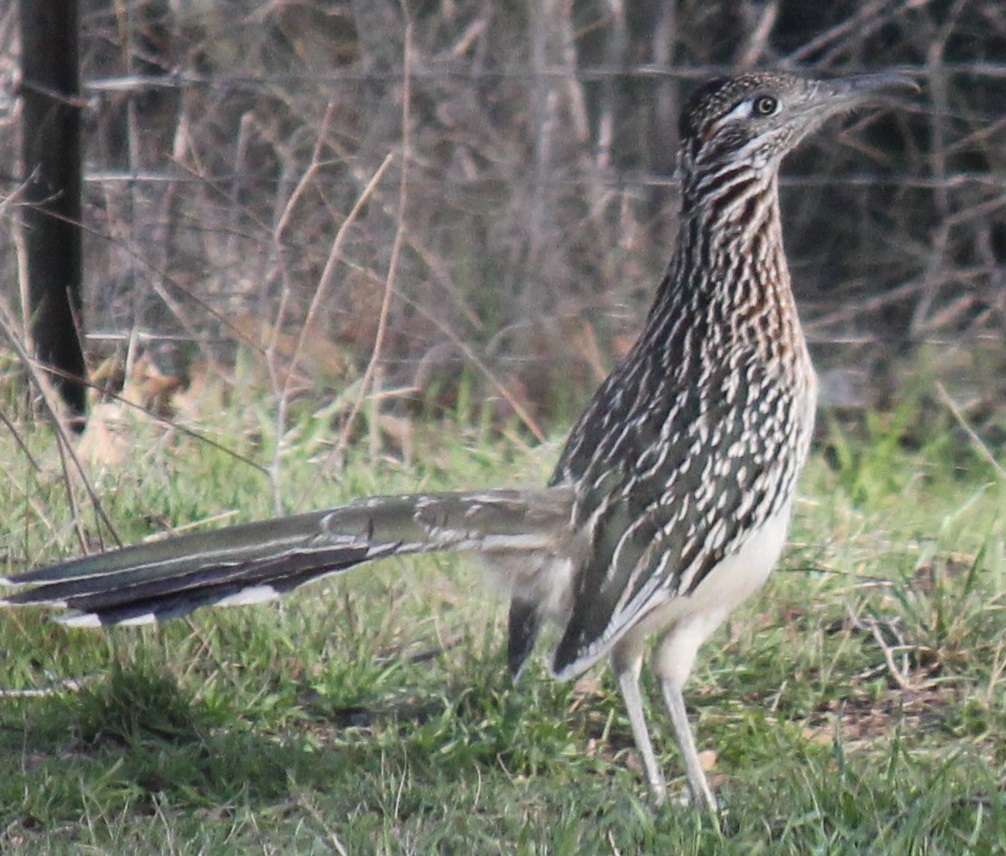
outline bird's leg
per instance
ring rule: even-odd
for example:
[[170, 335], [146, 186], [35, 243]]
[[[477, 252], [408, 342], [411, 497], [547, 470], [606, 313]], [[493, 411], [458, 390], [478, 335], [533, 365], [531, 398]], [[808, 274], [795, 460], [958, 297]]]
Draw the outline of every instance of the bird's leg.
[[663, 774], [657, 762], [645, 719], [639, 684], [639, 677], [642, 660], [642, 652], [633, 645], [631, 650], [626, 650], [627, 646], [616, 645], [611, 656], [612, 667], [615, 672], [628, 715], [635, 743], [642, 760], [647, 779], [655, 802], [659, 805], [666, 801], [667, 789]]
[[662, 639], [653, 658], [653, 671], [658, 679], [682, 757], [693, 804], [699, 807], [705, 807], [714, 813], [718, 810], [717, 801], [709, 785], [701, 765], [688, 718], [683, 696], [683, 689], [691, 673], [699, 647], [725, 617], [722, 613], [711, 612], [675, 625]]
[[703, 805], [714, 813], [718, 810], [718, 805], [701, 765], [688, 718], [681, 687], [673, 679], [661, 677], [659, 681], [685, 767], [689, 787], [693, 803], [699, 807]]

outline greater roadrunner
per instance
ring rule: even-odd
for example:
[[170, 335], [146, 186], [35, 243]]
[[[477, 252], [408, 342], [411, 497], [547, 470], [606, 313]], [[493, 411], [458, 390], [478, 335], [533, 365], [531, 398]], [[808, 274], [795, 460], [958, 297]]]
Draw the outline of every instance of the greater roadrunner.
[[559, 680], [574, 677], [608, 655], [619, 683], [652, 794], [662, 802], [667, 790], [645, 723], [639, 680], [646, 637], [660, 637], [652, 662], [682, 754], [692, 799], [715, 810], [716, 804], [693, 742], [682, 693], [699, 648], [731, 611], [764, 583], [784, 544], [799, 472], [808, 453], [815, 411], [815, 378], [796, 311], [782, 240], [776, 179], [782, 158], [830, 117], [874, 99], [881, 92], [915, 85], [902, 75], [881, 74], [826, 81], [766, 72], [713, 80], [697, 89], [680, 120], [681, 218], [677, 245], [637, 344], [597, 391], [572, 431], [549, 485], [543, 488], [367, 498], [342, 507], [175, 538], [68, 561], [12, 577], [5, 582], [23, 588], [5, 597], [8, 605], [44, 604], [77, 610], [61, 619], [71, 625], [138, 624], [184, 614], [204, 604], [248, 604], [273, 598], [316, 578], [387, 556], [436, 551], [476, 551], [510, 592], [508, 664], [515, 676], [522, 671], [545, 619], [556, 623], [562, 632], [550, 668]]

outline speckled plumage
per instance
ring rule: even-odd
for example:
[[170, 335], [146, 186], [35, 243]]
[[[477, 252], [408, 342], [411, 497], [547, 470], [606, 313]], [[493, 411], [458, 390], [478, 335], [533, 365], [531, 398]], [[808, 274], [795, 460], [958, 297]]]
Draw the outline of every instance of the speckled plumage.
[[509, 662], [516, 675], [524, 666], [544, 621], [557, 623], [562, 633], [551, 663], [554, 675], [568, 679], [608, 655], [617, 676], [650, 786], [659, 802], [667, 792], [646, 727], [638, 679], [647, 637], [659, 637], [653, 663], [683, 757], [692, 798], [713, 809], [717, 804], [698, 761], [681, 694], [699, 647], [732, 609], [764, 583], [783, 546], [799, 473], [807, 454], [813, 428], [815, 381], [790, 286], [780, 227], [777, 181], [780, 159], [830, 116], [868, 101], [876, 92], [912, 85], [902, 76], [879, 75], [828, 82], [765, 71], [711, 81], [698, 89], [681, 115], [681, 214], [677, 246], [635, 347], [600, 387], [573, 429], [547, 488], [369, 498], [344, 507], [130, 548], [32, 571], [7, 581], [22, 588], [6, 597], [7, 605], [48, 604], [79, 610], [66, 620], [74, 624], [139, 623], [185, 613], [201, 605], [257, 603], [316, 578], [385, 556], [442, 550], [477, 550], [511, 596]]

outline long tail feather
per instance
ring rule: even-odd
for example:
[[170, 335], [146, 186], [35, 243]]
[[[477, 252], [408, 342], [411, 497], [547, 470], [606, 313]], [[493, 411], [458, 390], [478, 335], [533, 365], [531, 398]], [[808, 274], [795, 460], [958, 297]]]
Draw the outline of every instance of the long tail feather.
[[375, 497], [333, 509], [241, 525], [143, 544], [54, 564], [0, 580], [19, 589], [2, 598], [0, 605], [51, 605], [76, 611], [59, 619], [77, 626], [123, 623], [144, 623], [184, 614], [200, 606], [248, 604], [271, 599], [319, 577], [343, 571], [361, 563], [393, 555], [450, 550], [514, 553], [554, 550], [556, 534], [568, 523], [572, 505], [572, 492], [562, 487], [523, 491], [507, 490], [461, 493]]

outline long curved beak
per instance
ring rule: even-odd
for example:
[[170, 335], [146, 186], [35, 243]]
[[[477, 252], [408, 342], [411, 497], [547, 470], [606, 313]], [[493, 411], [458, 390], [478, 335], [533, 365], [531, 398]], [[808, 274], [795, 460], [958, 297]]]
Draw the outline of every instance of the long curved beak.
[[850, 107], [875, 100], [884, 95], [899, 91], [916, 93], [920, 91], [920, 87], [912, 77], [902, 73], [885, 72], [852, 76], [822, 82], [833, 103], [844, 102]]
[[887, 96], [897, 92], [917, 92], [921, 89], [912, 78], [905, 74], [884, 72], [880, 73], [817, 80], [810, 96], [801, 104], [796, 107], [796, 114], [804, 119], [805, 125], [801, 130], [801, 136], [805, 136], [819, 127], [832, 117], [871, 104], [882, 104]]

